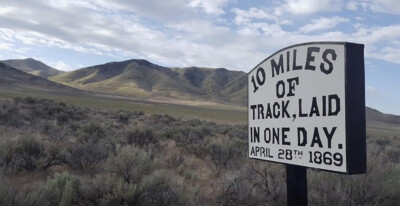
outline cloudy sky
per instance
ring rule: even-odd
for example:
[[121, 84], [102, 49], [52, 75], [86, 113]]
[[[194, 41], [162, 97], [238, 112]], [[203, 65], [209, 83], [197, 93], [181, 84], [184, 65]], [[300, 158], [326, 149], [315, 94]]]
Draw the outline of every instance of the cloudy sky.
[[281, 48], [294, 44], [312, 41], [347, 41], [365, 44], [367, 105], [387, 113], [400, 114], [400, 0], [394, 0], [207, 0], [85, 0], [48, 0], [42, 1], [20, 0], [0, 0], [0, 59], [11, 59], [31, 57], [42, 61], [58, 69], [68, 71], [87, 66], [130, 59], [146, 59], [154, 63], [164, 66], [184, 67], [189, 66], [220, 67], [247, 72], [268, 56]]

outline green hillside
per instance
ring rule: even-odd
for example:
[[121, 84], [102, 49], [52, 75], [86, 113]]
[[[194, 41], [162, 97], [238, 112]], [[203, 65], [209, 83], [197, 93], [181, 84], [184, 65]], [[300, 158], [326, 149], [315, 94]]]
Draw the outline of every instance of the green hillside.
[[246, 73], [237, 71], [230, 71], [222, 68], [216, 69], [192, 67], [188, 68], [171, 68], [159, 66], [151, 63], [145, 60], [129, 60], [122, 62], [114, 62], [85, 68], [51, 77], [50, 80], [73, 87], [85, 90], [107, 93], [122, 95], [130, 97], [144, 98], [167, 101], [187, 101], [208, 102], [227, 103], [244, 106], [247, 100], [247, 82]]
[[35, 60], [31, 58], [26, 58], [28, 59], [21, 59], [5, 60], [1, 61], [1, 62], [10, 66], [14, 68], [18, 69], [27, 73], [45, 78], [46, 78], [60, 74], [65, 73], [62, 71], [60, 71], [49, 66], [39, 61]]
[[65, 92], [74, 93], [79, 92], [79, 90], [60, 84], [50, 81], [41, 77], [30, 74], [14, 68], [8, 65], [4, 64], [0, 62], [0, 86], [1, 90], [5, 91], [16, 90], [33, 91], [56, 92]]

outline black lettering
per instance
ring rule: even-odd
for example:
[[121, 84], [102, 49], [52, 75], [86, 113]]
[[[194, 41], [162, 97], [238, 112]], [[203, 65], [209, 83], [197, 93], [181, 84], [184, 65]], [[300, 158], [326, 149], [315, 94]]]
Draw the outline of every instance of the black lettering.
[[302, 113], [302, 99], [299, 99], [299, 117], [306, 117], [309, 116], [305, 113]]
[[[276, 87], [276, 92], [277, 98], [281, 98], [284, 97], [285, 93], [285, 84], [283, 80], [281, 80], [277, 82]], [[280, 93], [279, 87], [283, 88], [280, 90], [282, 90]]]
[[319, 110], [317, 102], [317, 98], [315, 97], [313, 97], [312, 104], [309, 116], [311, 117], [315, 114], [316, 116], [320, 116]]
[[[336, 116], [340, 111], [340, 99], [336, 94], [334, 95], [328, 95], [329, 107], [328, 116]], [[333, 105], [333, 100], [336, 104], [335, 104], [336, 106], [334, 111], [332, 107]]]
[[287, 66], [286, 64], [287, 68], [287, 72], [291, 71], [290, 70], [290, 64], [289, 66], [290, 57], [290, 52], [289, 50], [286, 54], [287, 60]]
[[252, 76], [251, 81], [253, 84], [254, 89], [253, 92], [254, 94], [258, 89], [259, 88], [256, 84], [255, 81], [254, 76]]
[[255, 131], [252, 133], [253, 137], [253, 142], [260, 142], [260, 128], [258, 127], [253, 127], [251, 131]]
[[273, 105], [273, 114], [274, 118], [279, 118], [280, 114], [280, 106], [278, 102], [275, 102]]
[[303, 127], [299, 127], [297, 128], [298, 132], [298, 146], [305, 146], [307, 143], [307, 132], [305, 128]]
[[265, 148], [261, 147], [260, 150], [260, 156], [265, 156], [263, 157], [267, 156], [265, 154]]
[[250, 127], [250, 134], [251, 132], [250, 137], [251, 140], [249, 141], [254, 142], [253, 129], [254, 128]]
[[328, 141], [328, 147], [330, 150], [331, 146], [331, 142], [334, 134], [337, 128], [338, 127], [333, 127], [331, 131], [332, 132], [328, 132], [328, 129], [325, 127], [323, 127], [323, 129]]
[[316, 67], [310, 64], [312, 62], [315, 60], [315, 56], [313, 56], [312, 52], [319, 52], [320, 50], [320, 48], [318, 47], [309, 47], [307, 50], [307, 56], [305, 68], [307, 70], [312, 70], [314, 71]]
[[293, 65], [292, 70], [301, 70], [302, 68], [302, 66], [297, 66], [296, 63], [296, 54], [297, 50], [293, 50]]
[[322, 143], [320, 139], [319, 132], [317, 127], [315, 127], [314, 130], [313, 138], [311, 143], [311, 147], [314, 147], [314, 144], [318, 144], [319, 147], [322, 148]]
[[266, 117], [265, 115], [266, 119], [270, 118], [271, 119], [272, 118], [272, 114], [271, 110], [270, 103], [267, 104], [267, 108]]
[[257, 156], [255, 154], [254, 147], [252, 147], [250, 154], [252, 156]]
[[289, 91], [287, 95], [288, 96], [294, 96], [293, 90], [294, 91], [295, 89], [295, 85], [299, 85], [299, 78], [297, 77], [293, 78], [291, 78], [287, 79], [287, 81], [289, 85]]
[[255, 110], [257, 106], [255, 105], [251, 105], [250, 108], [252, 109], [253, 113], [253, 121], [255, 118]]
[[322, 63], [320, 65], [320, 69], [323, 73], [328, 74], [330, 74], [331, 73], [333, 69], [333, 65], [332, 63], [327, 57], [328, 54], [331, 54], [333, 62], [334, 61], [335, 61], [337, 57], [335, 50], [331, 49], [326, 49], [323, 53], [322, 57], [325, 63], [327, 63], [329, 66], [326, 70], [325, 65], [326, 64]]
[[[264, 140], [267, 144], [268, 143], [271, 141], [271, 132], [269, 128], [266, 128], [264, 131]], [[267, 131], [268, 133], [268, 139], [267, 136]]]
[[279, 76], [279, 74], [284, 72], [283, 61], [283, 54], [281, 54], [279, 58], [279, 61], [277, 65], [274, 59], [271, 59], [272, 76], [273, 78], [275, 75], [275, 71], [277, 76], [278, 74]]
[[275, 140], [278, 145], [279, 143], [279, 128], [272, 128], [273, 130], [273, 142], [275, 145]]
[[287, 110], [288, 105], [290, 101], [291, 100], [288, 100], [285, 102], [282, 101], [282, 118], [285, 118], [285, 116], [288, 118], [290, 118], [290, 116]]
[[[261, 67], [260, 66], [257, 70], [257, 82], [260, 86], [264, 84], [265, 82], [265, 72], [263, 68]], [[261, 74], [262, 79], [260, 79], [260, 72]]]
[[287, 136], [286, 132], [290, 131], [290, 128], [286, 127], [283, 127], [282, 130], [282, 145], [290, 145], [290, 142], [286, 141], [287, 137]]
[[266, 148], [267, 150], [267, 157], [272, 158], [274, 157], [270, 154], [270, 148]]
[[260, 119], [260, 116], [263, 120], [264, 118], [264, 108], [262, 104], [258, 104], [258, 119]]

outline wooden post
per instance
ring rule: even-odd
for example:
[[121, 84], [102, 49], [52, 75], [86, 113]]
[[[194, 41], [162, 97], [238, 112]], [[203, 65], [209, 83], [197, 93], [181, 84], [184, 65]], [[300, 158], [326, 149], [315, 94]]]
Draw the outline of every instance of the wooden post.
[[307, 168], [305, 167], [286, 164], [287, 188], [287, 205], [289, 206], [300, 205], [298, 206], [308, 205], [307, 190]]

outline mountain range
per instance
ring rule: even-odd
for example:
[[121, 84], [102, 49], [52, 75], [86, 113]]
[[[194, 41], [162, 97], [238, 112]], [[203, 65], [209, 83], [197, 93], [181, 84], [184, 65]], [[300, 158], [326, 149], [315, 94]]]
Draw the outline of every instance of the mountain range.
[[64, 72], [53, 68], [41, 62], [31, 58], [27, 58], [25, 59], [15, 59], [0, 61], [3, 63], [20, 70], [30, 74], [46, 78], [60, 74], [64, 73]]
[[[42, 91], [47, 92], [70, 93], [85, 95], [91, 95], [100, 93], [164, 101], [169, 103], [173, 102], [186, 101], [193, 105], [197, 102], [214, 102], [218, 104], [226, 104], [237, 105], [243, 108], [247, 102], [247, 74], [239, 71], [232, 71], [222, 68], [215, 69], [194, 67], [184, 68], [178, 68], [162, 67], [144, 60], [131, 60], [120, 62], [113, 62], [84, 68], [69, 72], [62, 72], [48, 66], [41, 62], [31, 59], [25, 59], [21, 60], [6, 60], [0, 62], [0, 89], [16, 89]], [[367, 107], [366, 112], [367, 126], [371, 128], [395, 128], [395, 130], [400, 130], [400, 115], [385, 114], [377, 110]], [[11, 65], [20, 65], [15, 68]]]
[[159, 66], [151, 63], [145, 60], [129, 60], [121, 62], [113, 62], [105, 64], [88, 67], [51, 77], [48, 79], [59, 83], [80, 89], [85, 90], [115, 94], [131, 97], [161, 100], [173, 102], [180, 101], [189, 101], [212, 102], [225, 103], [245, 106], [247, 101], [247, 77], [246, 73], [239, 71], [232, 71], [222, 68], [215, 69], [194, 67], [186, 68], [172, 68]]
[[66, 92], [73, 93], [82, 92], [77, 89], [57, 83], [48, 80], [39, 76], [33, 75], [12, 67], [6, 64], [0, 62], [0, 86], [2, 90], [21, 90], [49, 92]]

